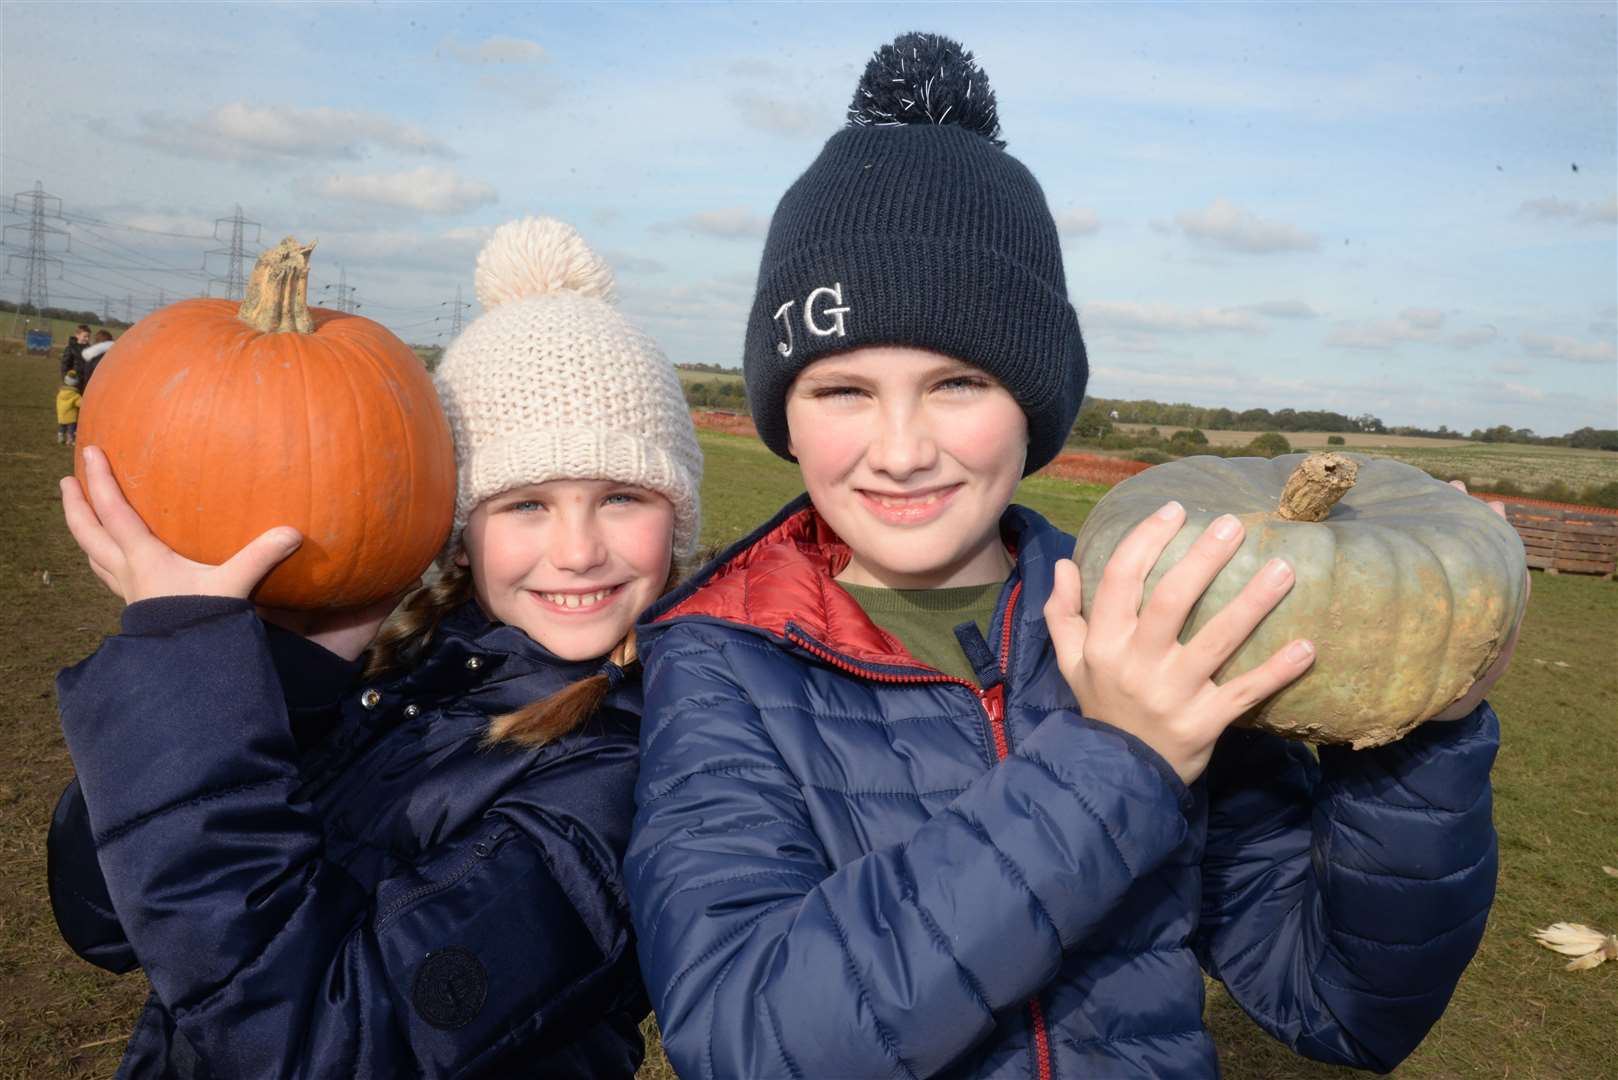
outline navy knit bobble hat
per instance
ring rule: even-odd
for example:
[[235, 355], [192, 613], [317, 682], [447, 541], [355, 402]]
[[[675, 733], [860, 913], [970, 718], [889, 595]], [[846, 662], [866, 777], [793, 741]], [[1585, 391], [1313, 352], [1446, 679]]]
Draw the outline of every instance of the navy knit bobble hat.
[[1027, 415], [1030, 441], [1025, 472], [1032, 473], [1060, 451], [1082, 400], [1089, 368], [1076, 314], [1068, 299], [1058, 233], [1041, 189], [1027, 168], [1003, 150], [993, 93], [972, 55], [949, 38], [912, 32], [879, 49], [866, 68], [849, 110], [849, 126], [837, 133], [778, 203], [764, 248], [745, 344], [744, 373], [753, 419], [763, 441], [779, 455], [789, 458], [785, 402], [794, 377], [812, 360], [865, 345], [900, 345], [929, 349], [971, 363], [1002, 381]]

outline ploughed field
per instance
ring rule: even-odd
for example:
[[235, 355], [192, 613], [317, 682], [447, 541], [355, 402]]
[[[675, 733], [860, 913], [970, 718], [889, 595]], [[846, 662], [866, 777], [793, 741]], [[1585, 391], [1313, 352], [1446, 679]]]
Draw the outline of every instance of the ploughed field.
[[[1484, 942], [1443, 1020], [1396, 1077], [1447, 1080], [1464, 1077], [1593, 1078], [1611, 1075], [1613, 1018], [1618, 1015], [1618, 963], [1579, 974], [1562, 971], [1562, 960], [1528, 940], [1533, 928], [1564, 919], [1618, 931], [1618, 880], [1602, 874], [1601, 864], [1618, 865], [1618, 663], [1618, 584], [1597, 578], [1535, 575], [1533, 597], [1514, 667], [1492, 695], [1506, 734], [1495, 775], [1495, 818], [1501, 834], [1501, 884]], [[68, 450], [54, 444], [56, 359], [25, 356], [17, 343], [0, 343], [0, 541], [0, 719], [7, 736], [0, 744], [0, 1080], [111, 1076], [147, 986], [143, 975], [113, 976], [80, 961], [60, 942], [45, 895], [45, 837], [52, 806], [72, 771], [55, 718], [52, 677], [117, 628], [118, 605], [92, 576], [62, 523], [55, 484], [71, 468]], [[795, 467], [776, 459], [752, 437], [705, 432], [704, 542], [720, 546], [745, 534], [800, 490]], [[1209, 988], [1208, 1021], [1233, 1080], [1360, 1076], [1298, 1060], [1261, 1033], [1216, 986]], [[1018, 498], [1073, 531], [1105, 489], [1044, 475], [1025, 480]], [[652, 1043], [642, 1077], [666, 1080], [674, 1075]]]

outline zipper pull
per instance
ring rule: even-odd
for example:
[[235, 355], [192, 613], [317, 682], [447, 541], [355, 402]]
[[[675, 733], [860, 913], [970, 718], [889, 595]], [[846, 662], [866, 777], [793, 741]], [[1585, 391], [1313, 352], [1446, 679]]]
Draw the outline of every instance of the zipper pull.
[[953, 631], [964, 655], [972, 667], [980, 688], [989, 689], [1002, 681], [1002, 673], [994, 655], [975, 622], [968, 621], [956, 626]]

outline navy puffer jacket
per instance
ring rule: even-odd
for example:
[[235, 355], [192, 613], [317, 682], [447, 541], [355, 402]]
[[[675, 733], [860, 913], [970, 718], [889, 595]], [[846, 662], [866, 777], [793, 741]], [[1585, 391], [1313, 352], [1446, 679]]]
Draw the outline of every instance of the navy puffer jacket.
[[634, 681], [617, 686], [587, 727], [537, 750], [481, 746], [489, 718], [531, 703], [610, 665], [561, 662], [515, 628], [489, 621], [472, 602], [445, 619], [421, 663], [390, 683], [360, 684], [357, 668], [299, 637], [265, 628], [245, 601], [187, 597], [142, 602], [125, 609], [122, 632], [58, 679], [63, 725], [79, 777], [59, 805], [49, 849], [51, 895], [63, 936], [83, 957], [115, 971], [143, 966], [155, 990], [126, 1050], [121, 1077], [630, 1077], [643, 1057], [638, 1023], [645, 1014], [619, 865], [632, 818], [640, 701]]
[[801, 499], [651, 611], [642, 629], [647, 695], [636, 822], [626, 866], [643, 970], [672, 1063], [683, 1077], [873, 1077], [1162, 1078], [1216, 1076], [1216, 1050], [1203, 1025], [1203, 968], [1220, 980], [1255, 1021], [1301, 1055], [1385, 1071], [1409, 1054], [1441, 1013], [1482, 935], [1497, 872], [1489, 779], [1498, 725], [1486, 705], [1462, 722], [1428, 725], [1397, 744], [1370, 751], [1323, 748], [1318, 762], [1305, 746], [1243, 729], [1226, 733], [1205, 776], [1187, 789], [1159, 756], [1129, 734], [1084, 717], [1057, 668], [1042, 617], [1055, 561], [1070, 554], [1074, 540], [1024, 508], [1010, 507], [1001, 528], [1017, 559], [988, 637], [957, 630], [980, 678], [975, 686], [919, 665], [832, 581], [848, 551]]

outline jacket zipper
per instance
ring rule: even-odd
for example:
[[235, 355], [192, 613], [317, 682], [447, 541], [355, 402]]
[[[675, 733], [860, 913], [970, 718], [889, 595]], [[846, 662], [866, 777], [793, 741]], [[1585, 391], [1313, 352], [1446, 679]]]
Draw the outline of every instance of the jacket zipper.
[[[1009, 668], [1014, 614], [1022, 586], [1019, 580], [1008, 599], [1002, 631], [999, 663], [1002, 679], [993, 688], [983, 690], [971, 682], [940, 673], [903, 675], [872, 671], [862, 667], [812, 642], [790, 627], [785, 635], [788, 639], [818, 658], [840, 669], [862, 677], [885, 683], [956, 683], [972, 690], [987, 717], [990, 740], [997, 762], [1004, 761], [1010, 750], [1005, 724], [1004, 707], [1005, 678]], [[1053, 1080], [1048, 1034], [1037, 992], [1027, 1004], [1033, 1038], [1038, 1080]]]
[[[1001, 681], [991, 690], [982, 695], [998, 760], [1004, 760], [1010, 749], [1005, 727], [1004, 693], [1011, 655], [1014, 614], [1023, 583], [1018, 581], [1009, 597], [1002, 630], [1000, 657]], [[1033, 1040], [1038, 1080], [1052, 1080], [1053, 1074], [1048, 1035], [1038, 992], [1027, 1003]]]

